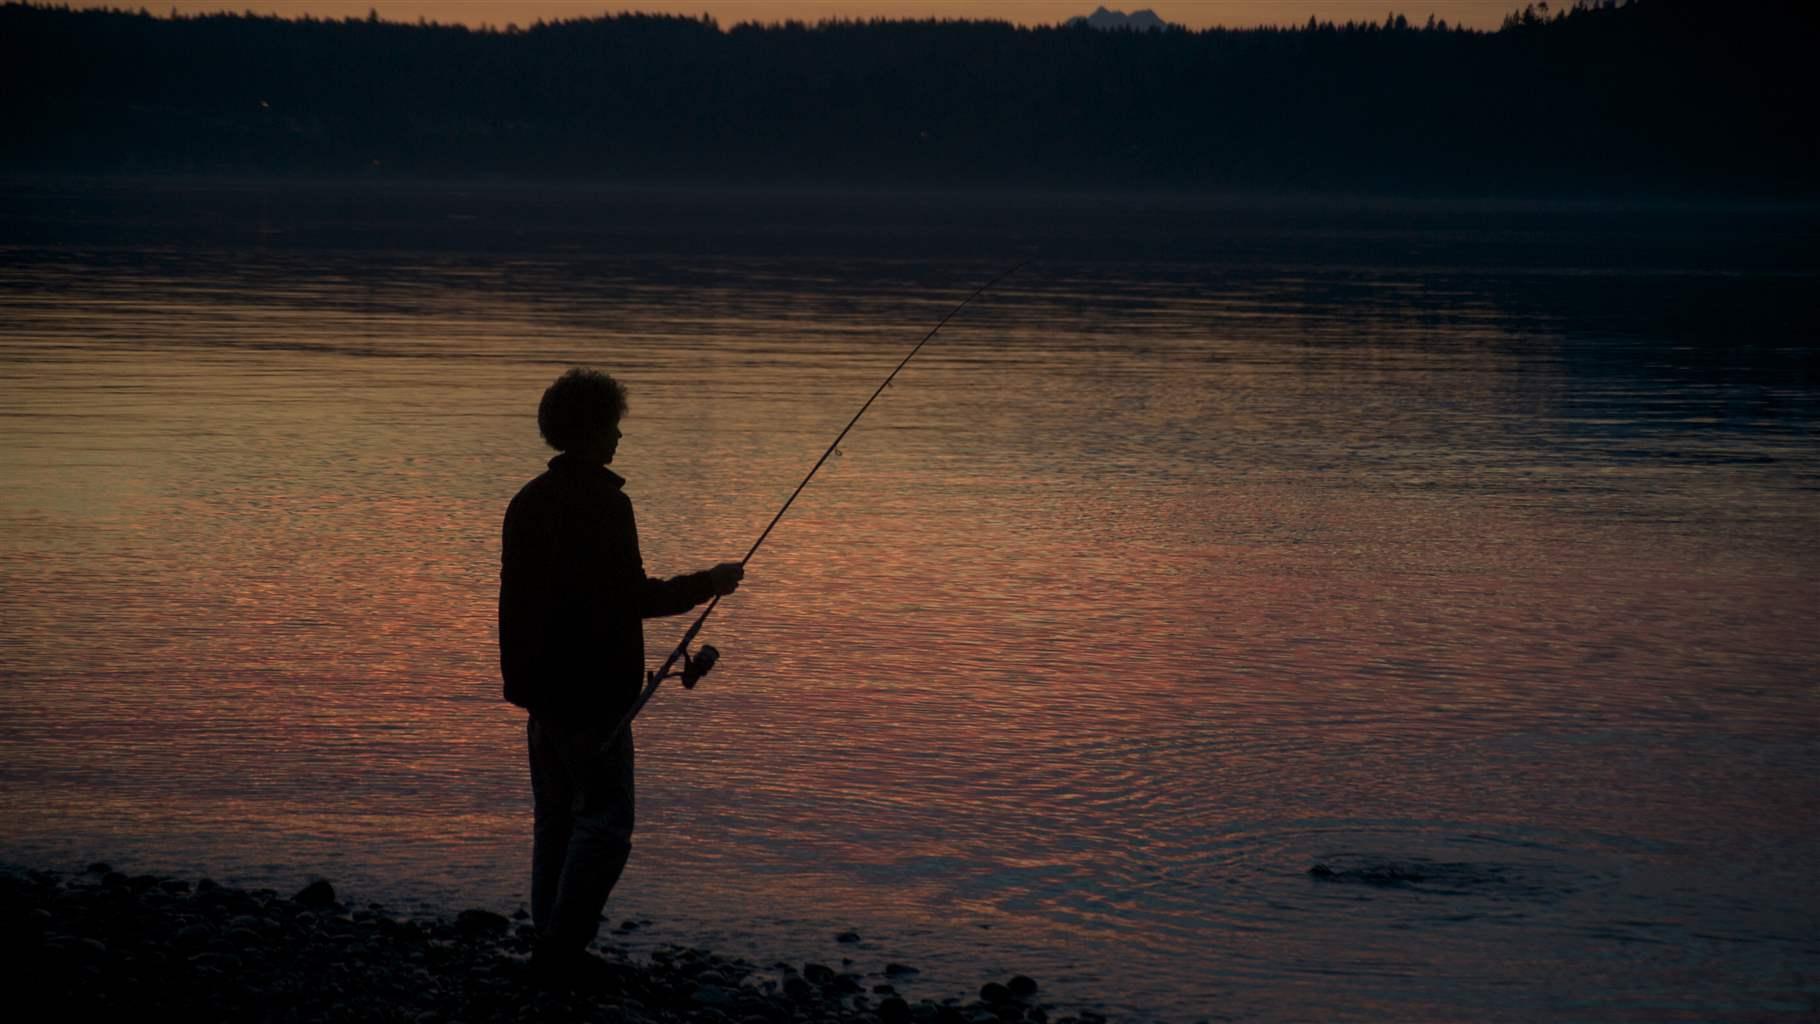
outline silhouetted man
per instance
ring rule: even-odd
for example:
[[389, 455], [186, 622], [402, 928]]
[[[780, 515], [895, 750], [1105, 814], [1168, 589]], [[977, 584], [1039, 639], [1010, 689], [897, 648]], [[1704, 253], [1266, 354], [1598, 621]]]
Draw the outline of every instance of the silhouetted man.
[[679, 614], [713, 597], [734, 592], [743, 574], [738, 562], [667, 580], [645, 576], [631, 504], [621, 489], [625, 480], [605, 467], [614, 458], [626, 405], [624, 387], [604, 373], [576, 367], [548, 387], [537, 410], [540, 433], [558, 453], [544, 473], [522, 487], [505, 512], [499, 618], [501, 667], [506, 699], [530, 711], [527, 732], [535, 809], [531, 903], [538, 937], [532, 965], [539, 979], [564, 982], [601, 963], [586, 954], [609, 894], [627, 862], [634, 819], [633, 744], [630, 729], [610, 745], [606, 739], [642, 689], [644, 670], [643, 618]]

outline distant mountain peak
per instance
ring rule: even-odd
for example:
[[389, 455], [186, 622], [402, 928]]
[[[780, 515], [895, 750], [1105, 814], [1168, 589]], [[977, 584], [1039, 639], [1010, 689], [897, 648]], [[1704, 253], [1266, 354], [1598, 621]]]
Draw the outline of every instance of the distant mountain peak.
[[1165, 31], [1173, 28], [1151, 9], [1142, 9], [1129, 14], [1099, 6], [1088, 16], [1069, 19], [1065, 25], [1072, 27], [1084, 24], [1092, 28], [1104, 31]]

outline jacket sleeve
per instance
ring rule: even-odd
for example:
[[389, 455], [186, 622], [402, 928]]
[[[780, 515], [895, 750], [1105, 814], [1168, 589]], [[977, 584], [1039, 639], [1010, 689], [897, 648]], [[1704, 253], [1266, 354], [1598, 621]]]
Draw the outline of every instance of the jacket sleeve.
[[645, 577], [640, 600], [640, 614], [642, 618], [662, 617], [683, 613], [713, 597], [710, 573], [704, 571], [665, 579]]
[[652, 618], [681, 614], [714, 597], [710, 574], [704, 571], [665, 579], [646, 576], [639, 546], [635, 519], [629, 502], [622, 497], [620, 506], [616, 511], [615, 546], [619, 548], [619, 562], [632, 570], [627, 574], [632, 606], [639, 618]]

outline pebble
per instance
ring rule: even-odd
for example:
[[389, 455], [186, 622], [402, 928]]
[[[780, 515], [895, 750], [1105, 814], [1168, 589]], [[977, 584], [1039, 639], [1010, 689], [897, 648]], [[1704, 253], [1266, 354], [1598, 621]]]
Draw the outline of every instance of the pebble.
[[190, 957], [189, 962], [193, 965], [207, 969], [212, 969], [228, 972], [238, 971], [241, 965], [241, 958], [232, 954], [221, 952], [205, 952]]
[[735, 993], [720, 985], [714, 984], [703, 984], [692, 993], [692, 999], [697, 1003], [712, 1007], [724, 1007], [734, 1004], [737, 1000]]
[[1048, 1024], [1045, 1009], [1027, 1001], [1036, 984], [1020, 976], [982, 988], [983, 1003], [908, 1001], [885, 981], [919, 973], [895, 961], [869, 971], [844, 957], [839, 970], [817, 962], [759, 968], [749, 962], [675, 945], [649, 951], [649, 963], [632, 963], [609, 943], [601, 959], [609, 966], [578, 992], [531, 989], [525, 965], [534, 931], [523, 916], [472, 908], [447, 921], [388, 917], [376, 903], [348, 913], [328, 880], [313, 881], [287, 899], [272, 890], [246, 890], [146, 875], [126, 876], [99, 862], [79, 876], [0, 869], [0, 903], [11, 915], [8, 986], [18, 1005], [55, 1005], [67, 1019], [281, 1020], [300, 1023], [378, 1020], [440, 1024], [444, 1022], [588, 1021], [636, 1024]]
[[456, 928], [471, 935], [504, 935], [510, 926], [510, 921], [502, 915], [483, 909], [476, 908], [461, 911], [456, 918]]
[[180, 928], [175, 932], [174, 939], [181, 944], [200, 946], [207, 943], [214, 935], [214, 930], [204, 924], [190, 924]]

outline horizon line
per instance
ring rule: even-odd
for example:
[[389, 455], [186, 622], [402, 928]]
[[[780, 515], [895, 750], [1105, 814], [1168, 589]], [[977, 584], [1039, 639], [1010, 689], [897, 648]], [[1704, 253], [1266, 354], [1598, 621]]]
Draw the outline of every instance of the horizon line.
[[[835, 26], [889, 24], [1002, 25], [1022, 30], [1062, 29], [1103, 9], [1115, 14], [1130, 15], [1148, 11], [1163, 21], [1167, 31], [1194, 33], [1211, 32], [1304, 31], [1311, 21], [1323, 28], [1368, 28], [1385, 26], [1397, 17], [1403, 17], [1411, 30], [1421, 30], [1427, 20], [1453, 31], [1489, 34], [1499, 31], [1499, 26], [1484, 27], [1461, 20], [1442, 18], [1431, 10], [1412, 16], [1392, 4], [1382, 19], [1371, 17], [1341, 19], [1312, 15], [1306, 19], [1275, 22], [1191, 24], [1169, 20], [1148, 5], [1130, 11], [1111, 8], [1096, 0], [1093, 11], [1057, 20], [1024, 20], [1011, 16], [889, 15], [834, 15], [780, 19], [748, 18], [725, 20], [707, 9], [694, 13], [626, 7], [615, 10], [604, 8], [589, 14], [538, 16], [529, 21], [447, 20], [425, 16], [392, 16], [379, 12], [377, 2], [369, 3], [367, 14], [263, 11], [247, 6], [234, 9], [224, 0], [218, 9], [181, 10], [173, 4], [160, 11], [103, 0], [8, 0], [1, 6], [50, 11], [111, 14], [167, 21], [192, 21], [216, 18], [324, 24], [373, 23], [390, 26], [459, 29], [481, 33], [503, 34], [634, 17], [688, 21], [713, 27], [723, 33], [742, 28], [774, 29], [797, 26], [816, 28]], [[1523, 9], [1523, 3], [1498, 4], [1500, 20]], [[712, 0], [701, 0], [701, 7], [713, 6]], [[1618, 0], [1623, 7], [1635, 0]]]

